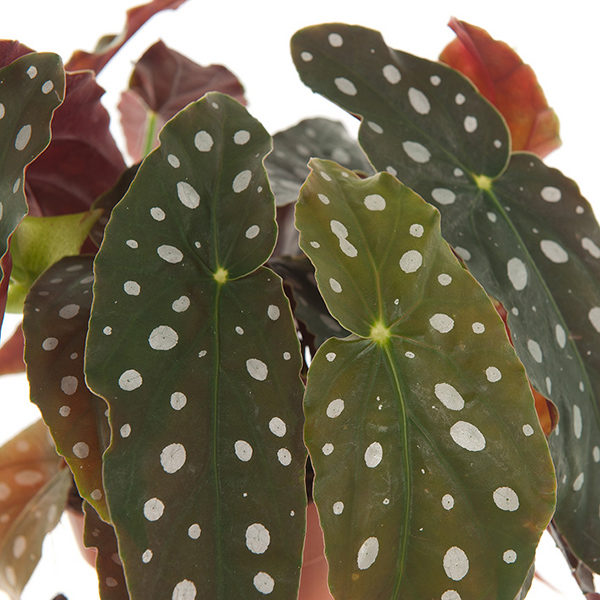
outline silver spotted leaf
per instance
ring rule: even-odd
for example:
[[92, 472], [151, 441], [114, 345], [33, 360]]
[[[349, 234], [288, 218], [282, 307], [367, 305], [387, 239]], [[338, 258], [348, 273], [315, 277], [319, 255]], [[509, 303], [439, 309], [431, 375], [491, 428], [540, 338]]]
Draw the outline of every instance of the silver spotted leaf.
[[93, 275], [92, 270], [93, 256], [74, 256], [64, 258], [52, 266], [38, 278], [28, 294], [25, 304], [23, 327], [26, 341], [25, 353], [31, 400], [38, 406], [55, 442], [57, 450], [64, 458], [72, 471], [80, 495], [91, 503], [105, 521], [110, 522], [102, 481], [102, 455], [111, 439], [106, 416], [106, 403], [87, 388], [84, 376], [85, 343], [92, 300]]
[[561, 422], [549, 440], [558, 478], [558, 501], [555, 523], [577, 556], [600, 573], [600, 408], [600, 380], [597, 352], [600, 338], [600, 232], [591, 208], [574, 183], [558, 171], [547, 167], [533, 155], [518, 153], [511, 156], [508, 130], [499, 114], [462, 75], [444, 66], [387, 47], [378, 31], [334, 23], [302, 30], [292, 40], [292, 54], [304, 82], [362, 119], [359, 141], [376, 167], [394, 174], [442, 212], [442, 233], [490, 295], [498, 299], [508, 310], [508, 324], [518, 353], [535, 388], [558, 406]]
[[332, 315], [355, 334], [343, 340], [330, 339], [320, 347], [309, 369], [305, 402], [306, 423], [305, 437], [315, 472], [315, 498], [323, 527], [330, 570], [330, 586], [335, 597], [346, 600], [365, 598], [419, 600], [425, 598], [464, 599], [481, 597], [481, 591], [498, 600], [514, 600], [527, 574], [541, 533], [550, 520], [554, 506], [556, 483], [546, 441], [539, 425], [524, 370], [506, 336], [504, 326], [486, 294], [455, 257], [440, 234], [439, 212], [386, 172], [364, 180], [334, 163], [312, 160], [313, 172], [302, 190], [296, 211], [301, 247], [316, 266], [316, 281]]
[[0, 448], [0, 589], [6, 592], [12, 600], [19, 600], [22, 591], [32, 574], [41, 556], [42, 546], [45, 537], [58, 523], [65, 507], [72, 482], [70, 473], [56, 452], [46, 427], [42, 421], [38, 421], [20, 433]]
[[311, 118], [302, 121], [296, 125], [274, 135], [273, 140], [273, 152], [266, 158], [265, 165], [278, 207], [295, 203], [302, 185], [309, 173], [308, 160], [312, 157], [334, 160], [347, 168], [371, 174], [373, 169], [356, 140], [352, 139], [342, 123], [324, 118]]
[[50, 141], [50, 121], [54, 111], [62, 102], [64, 94], [64, 72], [59, 55], [48, 53], [31, 53], [19, 58], [7, 66], [0, 70], [0, 122], [2, 133], [0, 145], [2, 157], [2, 165], [0, 179], [0, 258], [4, 256], [8, 248], [8, 239], [27, 212], [23, 181], [25, 167], [30, 163], [46, 148]]
[[214, 92], [186, 108], [165, 126], [160, 136], [161, 145], [144, 160], [126, 196], [114, 209], [95, 263], [94, 301], [86, 351], [86, 377], [91, 388], [108, 401], [113, 438], [104, 460], [104, 483], [132, 600], [156, 597], [229, 599], [270, 597], [288, 600], [297, 594], [304, 529], [305, 494], [304, 481], [305, 450], [302, 441], [302, 386], [299, 376], [301, 357], [290, 309], [279, 276], [263, 266], [275, 243], [274, 203], [262, 161], [272, 144], [267, 132], [236, 100]]
[[84, 517], [84, 543], [86, 547], [97, 549], [96, 563], [99, 585], [99, 593], [101, 600], [129, 600], [126, 583], [121, 560], [119, 556], [117, 540], [113, 526], [101, 519], [96, 511], [85, 501], [83, 505]]

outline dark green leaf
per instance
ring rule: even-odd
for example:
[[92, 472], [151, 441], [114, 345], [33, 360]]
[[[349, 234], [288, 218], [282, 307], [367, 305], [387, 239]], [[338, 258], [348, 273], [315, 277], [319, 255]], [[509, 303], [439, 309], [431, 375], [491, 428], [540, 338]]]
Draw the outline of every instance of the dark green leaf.
[[2, 126], [2, 145], [0, 149], [2, 164], [0, 171], [0, 259], [4, 256], [8, 248], [8, 239], [27, 212], [23, 183], [25, 167], [35, 159], [46, 147], [50, 140], [50, 122], [53, 112], [62, 101], [64, 85], [64, 73], [60, 57], [54, 54], [46, 53], [39, 54], [31, 53], [22, 57], [0, 70], [0, 122]]
[[104, 474], [107, 497], [132, 598], [164, 597], [220, 599], [258, 597], [259, 593], [287, 600], [297, 592], [304, 527], [305, 494], [299, 345], [280, 279], [263, 265], [275, 243], [274, 203], [262, 161], [271, 144], [268, 134], [237, 102], [222, 94], [210, 93], [172, 119], [161, 132], [161, 146], [146, 158], [124, 199], [115, 207], [95, 264], [95, 295], [86, 353], [86, 374], [90, 387], [109, 402], [113, 441], [105, 456]]
[[483, 290], [459, 263], [440, 234], [438, 212], [386, 172], [364, 180], [331, 162], [312, 160], [312, 172], [296, 207], [301, 246], [315, 264], [317, 284], [332, 314], [355, 335], [342, 340], [330, 339], [318, 351], [309, 370], [305, 406], [307, 422], [305, 436], [315, 471], [315, 497], [325, 535], [332, 591], [338, 599], [387, 598], [455, 600], [485, 596], [499, 600], [514, 600], [527, 574], [540, 536], [554, 509], [555, 479], [546, 441], [538, 422], [524, 370], [507, 338], [503, 323]]
[[47, 533], [56, 526], [63, 512], [71, 485], [70, 473], [56, 453], [44, 422], [38, 421], [0, 448], [0, 588], [10, 595], [11, 600], [19, 600], [23, 588], [29, 579], [40, 558], [43, 541]]
[[296, 202], [301, 187], [309, 173], [308, 160], [312, 157], [334, 160], [347, 168], [372, 174], [373, 170], [356, 141], [350, 137], [342, 123], [323, 118], [314, 118], [304, 120], [292, 127], [276, 134], [273, 139], [273, 152], [267, 157], [265, 164], [272, 186], [278, 207]]
[[102, 455], [109, 442], [108, 422], [105, 416], [106, 404], [86, 387], [83, 370], [85, 342], [92, 298], [92, 258], [88, 256], [67, 257], [49, 268], [34, 284], [26, 300], [23, 325], [26, 340], [25, 357], [32, 401], [40, 408], [42, 415], [52, 434], [58, 451], [65, 459], [73, 473], [80, 495], [88, 500], [105, 520], [109, 521], [102, 480]]
[[509, 160], [509, 135], [501, 117], [464, 77], [441, 64], [430, 62], [387, 47], [379, 33], [366, 29], [338, 24], [300, 30], [293, 39], [293, 57], [304, 81], [362, 119], [359, 140], [376, 167], [390, 171], [442, 211], [442, 233], [490, 295], [500, 300], [509, 312], [508, 322], [519, 355], [534, 386], [557, 406], [562, 420], [550, 441], [559, 485], [556, 524], [576, 554], [594, 570], [600, 572], [600, 526], [598, 494], [600, 487], [600, 376], [596, 349], [600, 332], [600, 233], [591, 208], [571, 181], [530, 154], [516, 154]]
[[97, 513], [89, 504], [84, 502], [83, 507], [85, 517], [84, 532], [84, 544], [88, 547], [97, 548], [96, 568], [98, 575], [100, 600], [129, 600], [122, 564], [118, 551], [117, 540], [113, 526], [102, 520]]

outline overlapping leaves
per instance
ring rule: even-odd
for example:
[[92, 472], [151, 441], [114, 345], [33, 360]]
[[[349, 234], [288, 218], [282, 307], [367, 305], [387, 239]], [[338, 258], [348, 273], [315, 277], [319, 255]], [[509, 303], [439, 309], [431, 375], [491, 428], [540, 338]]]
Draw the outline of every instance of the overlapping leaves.
[[531, 151], [542, 158], [560, 145], [558, 118], [547, 102], [543, 92], [531, 67], [525, 64], [514, 50], [505, 43], [493, 39], [485, 30], [465, 22], [452, 18], [449, 24], [457, 36], [441, 53], [440, 60], [468, 77], [476, 86], [482, 95], [488, 99], [502, 114], [511, 132], [511, 144], [514, 151]]
[[331, 162], [312, 160], [313, 171], [301, 193], [296, 212], [301, 246], [315, 264], [318, 286], [333, 315], [355, 335], [344, 340], [330, 339], [318, 350], [309, 371], [305, 401], [307, 443], [315, 471], [315, 496], [325, 534], [332, 592], [336, 598], [478, 598], [484, 589], [489, 597], [513, 600], [528, 572], [539, 537], [553, 512], [555, 480], [546, 442], [537, 420], [525, 373], [507, 339], [502, 322], [485, 293], [454, 256], [439, 231], [439, 213], [387, 173], [363, 180]]
[[305, 83], [363, 119], [359, 136], [362, 145], [376, 167], [390, 171], [442, 211], [442, 231], [484, 287], [507, 308], [515, 346], [533, 384], [558, 406], [562, 422], [550, 439], [559, 485], [556, 523], [576, 554], [597, 571], [600, 564], [600, 523], [597, 491], [600, 486], [600, 413], [598, 398], [600, 383], [595, 355], [600, 333], [600, 233], [590, 207], [573, 182], [529, 154], [510, 155], [508, 132], [500, 116], [463, 77], [447, 67], [387, 47], [379, 33], [364, 28], [335, 24], [305, 29], [296, 34], [292, 43], [294, 61]]
[[224, 93], [245, 104], [243, 87], [237, 78], [227, 69], [220, 65], [201, 66], [159, 41], [148, 49], [136, 64], [129, 82], [129, 89], [122, 93], [118, 108], [121, 114], [121, 121], [127, 144], [127, 149], [133, 160], [137, 162], [158, 145], [158, 134], [166, 122], [191, 102], [196, 100], [209, 91], [218, 91]]
[[83, 366], [86, 334], [92, 300], [92, 258], [88, 256], [75, 256], [62, 259], [40, 276], [30, 291], [25, 304], [23, 327], [26, 339], [25, 357], [32, 401], [39, 407], [55, 441], [58, 452], [64, 457], [74, 476], [80, 495], [91, 503], [105, 521], [109, 521], [102, 479], [102, 455], [109, 442], [108, 423], [105, 414], [106, 404], [89, 390], [85, 383]]
[[60, 58], [56, 54], [44, 53], [40, 54], [32, 53], [17, 59], [0, 71], [0, 120], [3, 130], [1, 154], [3, 158], [0, 173], [0, 259], [7, 252], [9, 238], [27, 212], [27, 206], [24, 190], [24, 169], [48, 145], [50, 138], [50, 120], [54, 111], [62, 101], [64, 84], [64, 74]]
[[11, 600], [19, 600], [22, 591], [40, 558], [44, 538], [57, 524], [63, 511], [71, 485], [71, 476], [56, 453], [44, 422], [39, 421], [20, 433], [0, 449], [0, 565], [0, 588], [9, 594]]
[[163, 128], [160, 147], [146, 158], [124, 199], [115, 207], [95, 264], [95, 294], [86, 353], [86, 381], [109, 403], [112, 443], [105, 455], [104, 478], [107, 497], [132, 600], [154, 596], [192, 599], [197, 593], [217, 599], [266, 594], [283, 599], [293, 597], [297, 591], [304, 527], [305, 496], [299, 348], [288, 304], [278, 277], [263, 266], [275, 243], [274, 205], [262, 161], [271, 144], [268, 134], [235, 100], [212, 92], [183, 111]]

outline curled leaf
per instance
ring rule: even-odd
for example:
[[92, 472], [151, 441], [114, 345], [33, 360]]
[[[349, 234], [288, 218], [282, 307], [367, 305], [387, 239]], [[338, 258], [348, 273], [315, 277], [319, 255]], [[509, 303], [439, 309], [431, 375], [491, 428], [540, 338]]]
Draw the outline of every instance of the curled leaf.
[[533, 152], [542, 158], [560, 146], [558, 117], [548, 105], [544, 94], [531, 67], [523, 62], [516, 52], [505, 43], [495, 40], [485, 30], [452, 17], [449, 24], [458, 37], [448, 44], [440, 56], [440, 60], [468, 77], [475, 85], [481, 94], [495, 106], [505, 119], [511, 133], [512, 150]]
[[19, 325], [10, 338], [0, 348], [0, 375], [18, 373], [25, 370], [25, 364], [23, 360], [24, 342], [23, 334], [21, 325]]

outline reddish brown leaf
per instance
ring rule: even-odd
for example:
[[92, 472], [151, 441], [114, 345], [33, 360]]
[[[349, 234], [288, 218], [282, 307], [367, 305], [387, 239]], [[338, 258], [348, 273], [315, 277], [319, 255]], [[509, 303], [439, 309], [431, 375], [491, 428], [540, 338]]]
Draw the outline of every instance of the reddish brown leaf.
[[47, 149], [27, 169], [26, 192], [30, 216], [48, 216], [87, 211], [96, 198], [112, 187], [125, 167], [124, 161], [109, 130], [109, 115], [99, 100], [105, 91], [96, 83], [93, 73], [87, 72], [67, 73], [65, 102], [56, 110], [52, 123], [52, 140]]
[[6, 306], [8, 288], [10, 275], [12, 268], [12, 261], [9, 251], [2, 258], [0, 262], [0, 332], [2, 328], [2, 324]]
[[13, 334], [0, 349], [0, 375], [19, 373], [25, 371], [25, 364], [23, 360], [24, 342], [22, 327], [20, 324]]
[[92, 70], [97, 74], [129, 39], [155, 14], [163, 10], [178, 8], [186, 0], [152, 0], [151, 2], [131, 8], [127, 11], [125, 27], [120, 34], [103, 36], [98, 42], [94, 51], [90, 53], [82, 50], [76, 51], [66, 65], [66, 71], [87, 70]]
[[228, 94], [245, 105], [244, 91], [240, 82], [229, 70], [220, 65], [201, 66], [179, 53], [167, 47], [163, 42], [159, 41], [147, 50], [136, 64], [129, 83], [129, 90], [123, 93], [118, 107], [121, 113], [121, 121], [127, 143], [127, 150], [135, 162], [143, 159], [147, 138], [149, 118], [155, 118], [155, 124], [151, 132], [153, 147], [158, 144], [158, 133], [166, 121], [190, 103], [201, 97], [208, 91], [218, 91]]
[[463, 21], [452, 18], [448, 24], [458, 36], [441, 53], [440, 60], [467, 76], [477, 87], [482, 95], [486, 97], [499, 111], [505, 119], [511, 132], [513, 151], [529, 151], [543, 157], [560, 146], [559, 123], [554, 111], [549, 107], [543, 92], [531, 67], [523, 63], [520, 57], [505, 43], [494, 39], [484, 30]]
[[17, 41], [13, 40], [0, 40], [0, 69], [8, 65], [18, 58], [26, 54], [33, 52], [33, 50]]

